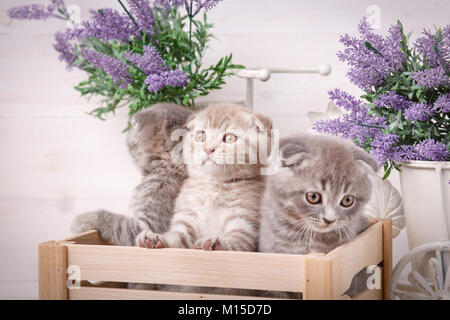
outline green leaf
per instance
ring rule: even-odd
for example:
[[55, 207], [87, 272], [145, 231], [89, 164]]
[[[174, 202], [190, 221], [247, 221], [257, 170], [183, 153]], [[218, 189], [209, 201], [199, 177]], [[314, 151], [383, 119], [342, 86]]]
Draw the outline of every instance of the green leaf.
[[388, 178], [392, 170], [392, 166], [389, 165], [388, 169], [386, 170], [385, 171], [384, 176], [383, 174], [382, 180], [384, 180]]

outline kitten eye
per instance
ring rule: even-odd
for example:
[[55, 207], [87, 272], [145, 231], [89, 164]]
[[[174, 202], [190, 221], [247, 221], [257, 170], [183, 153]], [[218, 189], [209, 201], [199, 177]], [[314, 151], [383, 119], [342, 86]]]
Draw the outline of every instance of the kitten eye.
[[198, 131], [197, 131], [195, 135], [195, 141], [198, 142], [204, 142], [206, 139], [206, 132], [202, 130]]
[[223, 142], [228, 143], [233, 143], [237, 140], [237, 136], [231, 133], [229, 133], [224, 136]]
[[340, 203], [340, 205], [347, 208], [348, 207], [352, 206], [354, 204], [355, 198], [353, 196], [347, 195], [345, 196], [344, 196]]
[[321, 202], [321, 194], [317, 192], [310, 192], [306, 193], [306, 200], [311, 204], [317, 204]]

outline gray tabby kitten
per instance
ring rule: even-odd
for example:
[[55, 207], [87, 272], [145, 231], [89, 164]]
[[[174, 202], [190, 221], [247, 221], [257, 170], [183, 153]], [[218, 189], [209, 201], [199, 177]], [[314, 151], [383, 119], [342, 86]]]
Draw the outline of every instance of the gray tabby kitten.
[[[371, 184], [366, 174], [366, 165], [377, 171], [377, 162], [362, 149], [355, 146], [352, 142], [337, 137], [304, 135], [280, 140], [280, 149], [281, 167], [276, 174], [268, 177], [261, 208], [261, 222], [259, 244], [259, 251], [296, 254], [307, 254], [313, 252], [327, 253], [342, 244], [350, 240], [370, 225], [368, 218], [363, 214], [362, 210], [370, 197], [371, 189]], [[361, 289], [355, 288], [355, 290], [345, 293], [351, 295]]]
[[79, 215], [72, 221], [71, 232], [76, 233], [96, 229], [104, 240], [114, 245], [135, 246], [136, 237], [142, 230], [150, 230], [160, 233], [167, 231], [173, 214], [174, 203], [186, 175], [186, 170], [180, 155], [179, 161], [174, 162], [171, 157], [171, 152], [179, 142], [178, 140], [172, 141], [171, 136], [173, 131], [182, 127], [192, 112], [178, 105], [161, 103], [135, 114], [131, 120], [131, 126], [127, 138], [127, 144], [130, 153], [142, 174], [142, 182], [135, 188], [130, 207], [134, 217], [109, 212], [103, 209]]

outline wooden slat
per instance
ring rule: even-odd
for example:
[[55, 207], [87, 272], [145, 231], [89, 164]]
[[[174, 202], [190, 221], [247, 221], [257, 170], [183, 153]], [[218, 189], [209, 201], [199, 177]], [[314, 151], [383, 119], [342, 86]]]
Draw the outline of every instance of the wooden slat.
[[370, 290], [366, 290], [353, 297], [352, 300], [382, 300], [383, 298], [383, 290], [379, 289], [374, 289]]
[[392, 220], [383, 220], [383, 279], [383, 299], [389, 299], [390, 293], [391, 280], [392, 272]]
[[122, 289], [112, 288], [105, 288], [83, 287], [82, 288], [69, 291], [69, 299], [72, 300], [149, 300], [147, 299], [156, 300], [179, 300], [183, 299], [192, 300], [238, 300], [242, 299], [249, 300], [275, 300], [277, 299], [249, 296], [224, 295], [212, 294], [189, 293], [146, 290]]
[[332, 251], [324, 256], [327, 258], [332, 259], [332, 271], [333, 279], [336, 279], [335, 287], [333, 289], [335, 297], [338, 297], [349, 288], [353, 277], [362, 269], [370, 265], [378, 265], [383, 259], [383, 252], [382, 231], [383, 223], [380, 220], [350, 241]]
[[100, 245], [107, 245], [108, 243], [101, 238], [97, 230], [91, 230], [80, 234], [75, 235], [64, 240], [61, 242], [72, 242], [76, 244]]
[[67, 247], [59, 245], [53, 241], [48, 241], [50, 242], [43, 243], [38, 246], [39, 270], [38, 269], [39, 276], [39, 299], [44, 300], [68, 300], [68, 291], [66, 283], [67, 279], [67, 268], [68, 264], [67, 259]]
[[303, 288], [302, 269], [302, 261], [304, 256], [280, 254], [223, 251], [207, 252], [199, 250], [177, 249], [148, 249], [133, 247], [86, 245], [71, 244], [67, 244], [69, 256], [69, 265], [77, 265], [81, 271], [81, 280], [167, 284], [191, 286], [200, 286], [265, 290], [301, 292]]
[[376, 265], [383, 260], [382, 229], [382, 222], [378, 221], [351, 241], [322, 256], [318, 255], [309, 255], [305, 256], [303, 269], [305, 273], [304, 278], [305, 278], [303, 294], [304, 299], [341, 299], [343, 294], [349, 287], [354, 276], [362, 269], [370, 265]]
[[303, 299], [306, 300], [330, 300], [334, 298], [335, 277], [333, 278], [332, 270], [333, 266], [333, 257], [329, 257], [317, 255], [309, 255], [305, 256], [303, 269], [305, 273], [304, 275], [305, 281], [304, 280]]

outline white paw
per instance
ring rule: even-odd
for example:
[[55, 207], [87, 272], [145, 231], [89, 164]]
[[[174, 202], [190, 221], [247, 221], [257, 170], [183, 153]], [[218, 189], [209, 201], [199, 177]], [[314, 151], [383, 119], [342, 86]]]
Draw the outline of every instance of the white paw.
[[207, 251], [224, 249], [222, 241], [217, 237], [206, 237], [200, 239], [196, 241], [194, 245], [194, 249], [202, 249]]
[[98, 226], [98, 216], [97, 212], [90, 212], [82, 214], [81, 214], [75, 217], [71, 224], [70, 231], [74, 234], [85, 232], [91, 230], [96, 230]]
[[167, 247], [166, 241], [165, 241], [163, 236], [159, 234], [153, 232], [149, 230], [144, 230], [146, 231], [143, 231], [137, 236], [136, 241], [136, 246], [146, 248], [162, 248]]

